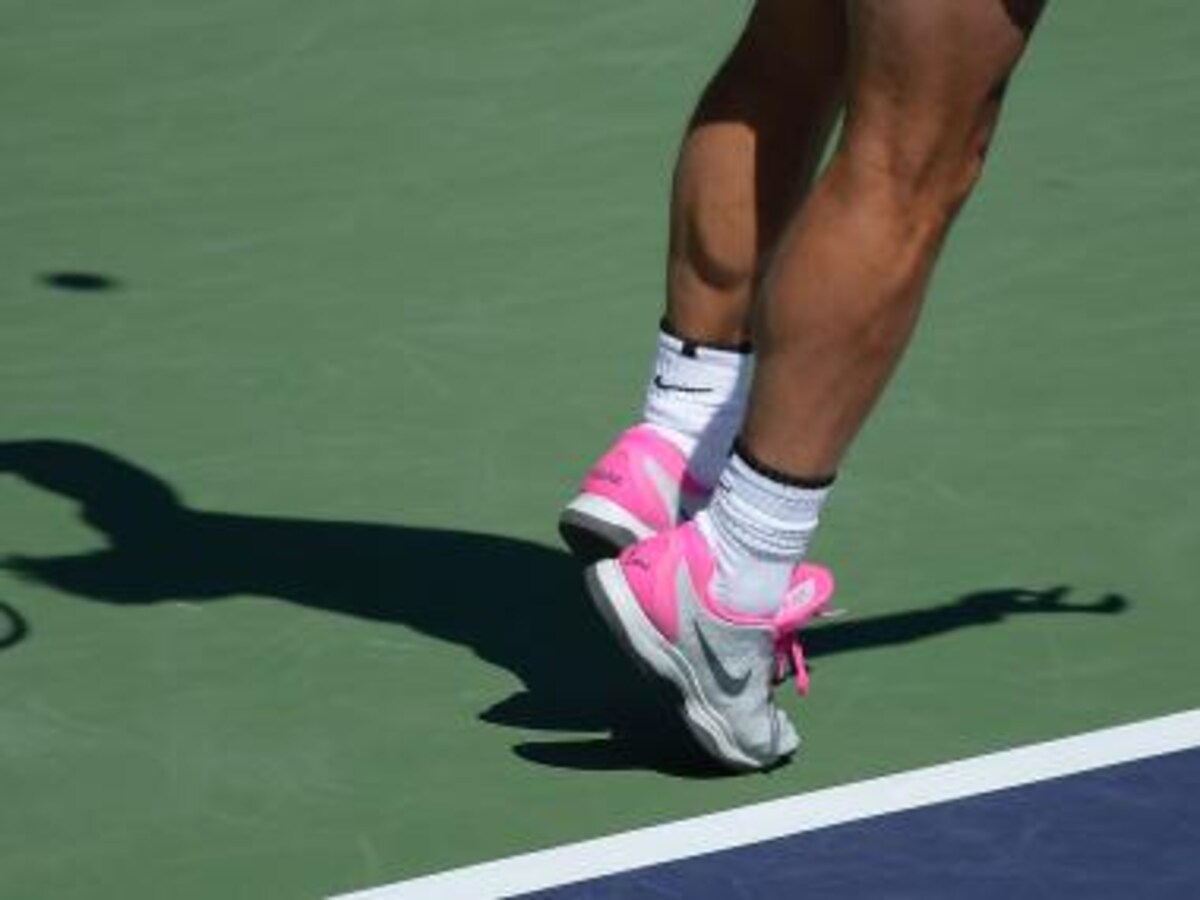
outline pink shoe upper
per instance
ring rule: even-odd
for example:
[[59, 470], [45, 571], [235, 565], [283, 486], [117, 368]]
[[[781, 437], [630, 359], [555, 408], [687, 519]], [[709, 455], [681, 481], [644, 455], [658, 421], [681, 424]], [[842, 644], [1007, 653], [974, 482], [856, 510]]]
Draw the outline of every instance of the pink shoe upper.
[[582, 487], [583, 492], [609, 499], [629, 512], [655, 531], [666, 531], [683, 519], [682, 508], [688, 503], [708, 496], [710, 489], [700, 484], [688, 473], [685, 457], [677, 447], [650, 426], [638, 425], [624, 432], [613, 445], [596, 463], [586, 475]]
[[643, 611], [663, 636], [674, 643], [679, 635], [676, 576], [680, 561], [685, 562], [692, 582], [706, 611], [714, 617], [736, 625], [771, 629], [774, 637], [777, 669], [781, 675], [791, 665], [798, 691], [808, 693], [809, 680], [802, 647], [795, 633], [827, 607], [835, 589], [832, 573], [821, 565], [805, 564], [797, 565], [778, 613], [768, 617], [749, 615], [728, 609], [713, 596], [710, 588], [715, 569], [715, 561], [706, 540], [695, 525], [690, 522], [629, 547], [618, 559], [625, 578]]

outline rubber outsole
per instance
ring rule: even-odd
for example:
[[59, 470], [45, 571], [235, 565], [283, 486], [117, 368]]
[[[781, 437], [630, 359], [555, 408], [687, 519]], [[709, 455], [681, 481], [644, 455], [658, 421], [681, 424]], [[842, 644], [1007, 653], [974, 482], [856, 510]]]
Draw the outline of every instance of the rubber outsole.
[[587, 565], [618, 556], [624, 549], [637, 541], [637, 536], [629, 530], [576, 510], [566, 509], [559, 518], [558, 528], [560, 536], [575, 557]]
[[574, 498], [563, 511], [559, 520], [559, 531], [564, 541], [576, 557], [586, 564], [618, 556], [625, 548], [654, 534], [654, 529], [639, 519], [627, 509], [612, 499], [585, 491]]

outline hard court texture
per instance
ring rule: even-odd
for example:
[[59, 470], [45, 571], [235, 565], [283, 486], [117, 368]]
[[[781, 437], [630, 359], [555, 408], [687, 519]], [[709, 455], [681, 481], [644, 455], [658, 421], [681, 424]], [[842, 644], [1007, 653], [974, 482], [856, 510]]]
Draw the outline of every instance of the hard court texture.
[[1197, 383], [1200, 6], [1184, 1], [1052, 3], [1013, 90], [987, 175], [948, 248], [916, 346], [845, 470], [813, 552], [836, 569], [848, 617], [811, 634], [812, 698], [783, 697], [806, 738], [800, 759], [766, 776], [724, 778], [707, 766], [604, 634], [553, 531], [557, 512], [592, 457], [636, 414], [661, 299], [666, 197], [673, 152], [692, 100], [736, 32], [744, 5], [704, 0], [608, 3], [258, 0], [0, 0], [0, 895], [18, 899], [310, 897], [1199, 706], [1200, 396]]

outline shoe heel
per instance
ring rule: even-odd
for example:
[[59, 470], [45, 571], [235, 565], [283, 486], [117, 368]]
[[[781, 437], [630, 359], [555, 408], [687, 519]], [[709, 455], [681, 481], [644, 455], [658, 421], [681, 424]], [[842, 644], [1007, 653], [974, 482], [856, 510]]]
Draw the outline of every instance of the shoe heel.
[[585, 565], [616, 557], [627, 547], [651, 535], [653, 531], [608, 499], [584, 493], [574, 499], [564, 510], [559, 519], [558, 528], [561, 538], [574, 555]]

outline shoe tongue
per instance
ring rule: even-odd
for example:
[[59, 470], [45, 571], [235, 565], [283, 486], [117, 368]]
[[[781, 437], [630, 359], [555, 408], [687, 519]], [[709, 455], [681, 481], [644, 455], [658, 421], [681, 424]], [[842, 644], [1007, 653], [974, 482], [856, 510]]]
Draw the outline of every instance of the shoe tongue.
[[775, 619], [777, 634], [786, 634], [797, 630], [819, 613], [829, 600], [829, 596], [821, 596], [816, 580], [810, 577], [804, 579], [793, 585], [785, 595], [781, 608]]
[[803, 579], [791, 587], [784, 597], [784, 605], [793, 605], [806, 606], [816, 597], [817, 587], [815, 580], [810, 577]]

